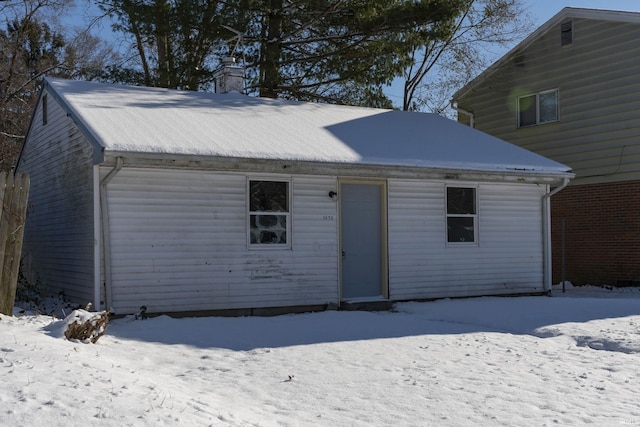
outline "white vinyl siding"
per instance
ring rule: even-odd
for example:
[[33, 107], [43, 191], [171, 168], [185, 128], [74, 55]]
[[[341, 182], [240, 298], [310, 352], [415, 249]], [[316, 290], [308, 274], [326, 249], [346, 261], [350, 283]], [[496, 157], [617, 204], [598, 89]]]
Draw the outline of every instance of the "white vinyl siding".
[[[43, 124], [43, 120], [33, 120], [28, 142], [24, 148], [17, 171], [29, 173], [31, 182], [23, 248], [24, 273], [33, 284], [37, 284], [43, 291], [54, 294], [61, 292], [70, 300], [84, 305], [94, 301], [94, 256], [95, 242], [93, 224], [93, 182], [92, 149], [73, 122], [52, 98], [47, 95], [47, 124]], [[43, 103], [41, 101], [33, 117], [44, 118]]]
[[291, 177], [292, 251], [250, 251], [247, 247], [246, 193], [248, 180], [244, 174], [123, 168], [108, 185], [108, 199], [110, 216], [113, 287], [113, 308], [120, 313], [134, 312], [143, 304], [152, 312], [167, 312], [308, 305], [337, 303], [337, 203], [327, 196], [328, 191], [336, 189], [336, 179], [329, 177]]
[[445, 209], [445, 183], [403, 180], [389, 180], [389, 272], [390, 296], [392, 300], [538, 292], [543, 292], [543, 262], [542, 199], [544, 187], [516, 184], [478, 184], [478, 246], [457, 245], [451, 246], [446, 244]]
[[[246, 247], [246, 175], [193, 171], [124, 169], [108, 184], [113, 280], [113, 306], [117, 313], [133, 312], [145, 304], [153, 312], [170, 312], [326, 304], [338, 302], [338, 255], [337, 204], [327, 193], [336, 188], [336, 177], [291, 176], [292, 249], [287, 251], [252, 251]], [[478, 246], [448, 246], [446, 241], [445, 182], [389, 180], [389, 293], [392, 300], [536, 292], [543, 292], [543, 274], [541, 201], [545, 186], [513, 184], [478, 184]]]

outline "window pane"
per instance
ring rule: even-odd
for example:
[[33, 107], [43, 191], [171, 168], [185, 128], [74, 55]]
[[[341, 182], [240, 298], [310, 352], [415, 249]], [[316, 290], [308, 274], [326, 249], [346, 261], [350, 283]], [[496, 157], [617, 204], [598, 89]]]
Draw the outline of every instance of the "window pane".
[[250, 212], [289, 212], [288, 201], [288, 182], [270, 181], [250, 181]]
[[287, 244], [287, 239], [286, 231], [287, 225], [287, 217], [284, 215], [250, 215], [250, 243], [275, 244]]
[[447, 187], [447, 214], [476, 214], [475, 203], [475, 188], [469, 188]]
[[540, 123], [552, 122], [557, 120], [557, 91], [542, 93], [539, 95], [540, 115]]
[[519, 126], [527, 126], [536, 124], [536, 96], [534, 95], [518, 98], [519, 124]]
[[474, 242], [474, 217], [447, 217], [447, 236], [448, 242]]

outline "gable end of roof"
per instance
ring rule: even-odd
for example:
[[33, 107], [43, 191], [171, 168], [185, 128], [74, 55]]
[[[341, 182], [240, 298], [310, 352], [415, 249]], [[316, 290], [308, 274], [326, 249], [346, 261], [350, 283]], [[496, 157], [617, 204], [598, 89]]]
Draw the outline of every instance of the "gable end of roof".
[[51, 96], [73, 121], [92, 146], [93, 150], [93, 164], [101, 164], [104, 160], [104, 146], [99, 141], [95, 135], [81, 118], [57, 91], [54, 85], [50, 84], [49, 79], [45, 77], [41, 95], [46, 92], [51, 95]]
[[539, 27], [522, 41], [454, 94], [451, 100], [452, 105], [471, 91], [483, 81], [494, 73], [504, 64], [512, 59], [553, 28], [568, 19], [575, 18], [597, 20], [640, 24], [640, 13], [610, 10], [565, 7], [550, 19]]

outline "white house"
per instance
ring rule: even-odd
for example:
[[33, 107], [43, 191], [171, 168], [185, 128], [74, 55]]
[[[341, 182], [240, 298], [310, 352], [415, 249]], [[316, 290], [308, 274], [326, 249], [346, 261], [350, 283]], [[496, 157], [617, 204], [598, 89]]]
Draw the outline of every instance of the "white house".
[[235, 94], [214, 94], [47, 79], [16, 169], [31, 175], [30, 201], [24, 241], [23, 266], [28, 277], [51, 290], [62, 290], [69, 299], [126, 314], [146, 305], [151, 313], [223, 313], [247, 314], [318, 309], [355, 301], [392, 301], [462, 296], [545, 293], [550, 289], [549, 198], [573, 176], [568, 167], [437, 115], [256, 98]]

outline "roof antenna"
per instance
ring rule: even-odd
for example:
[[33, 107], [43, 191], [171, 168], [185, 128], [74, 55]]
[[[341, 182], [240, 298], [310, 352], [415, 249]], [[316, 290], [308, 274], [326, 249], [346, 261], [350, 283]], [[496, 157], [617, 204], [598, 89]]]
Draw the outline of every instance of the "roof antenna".
[[[231, 42], [235, 40], [236, 40], [235, 46], [234, 47], [231, 51], [229, 55], [231, 57], [235, 57], [236, 52], [240, 46], [244, 46], [244, 33], [241, 32], [233, 28], [226, 25], [221, 26], [237, 35], [231, 38], [232, 39], [227, 40], [227, 43]], [[245, 59], [244, 56], [244, 52], [243, 55], [243, 64]]]
[[[221, 61], [221, 66], [214, 72], [215, 92], [220, 93], [239, 92], [244, 94], [244, 82], [245, 78], [244, 71], [244, 66], [240, 66], [236, 64], [235, 54], [239, 47], [243, 46], [244, 42], [244, 34], [228, 26], [224, 25], [222, 26], [237, 35], [226, 41], [229, 43], [235, 40], [236, 42], [234, 47], [231, 51], [228, 56]], [[245, 60], [243, 53], [243, 65]]]

